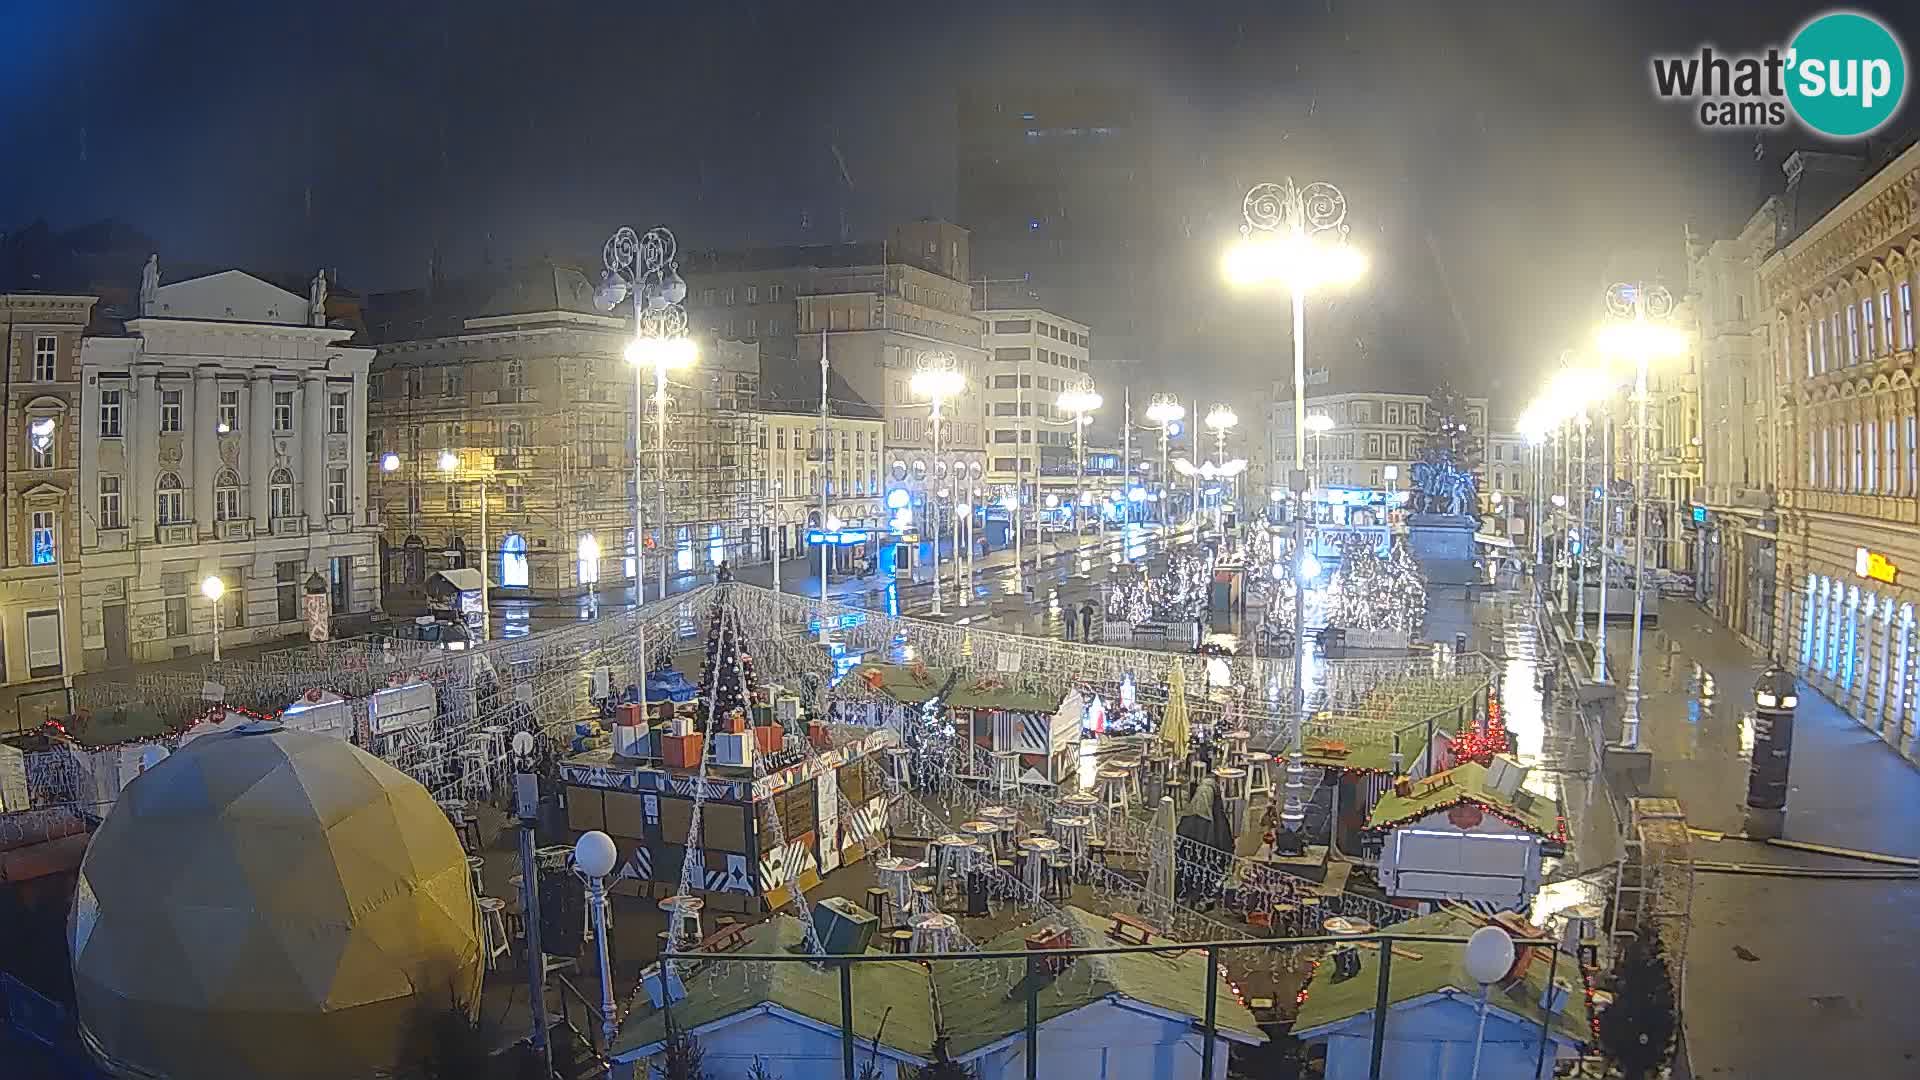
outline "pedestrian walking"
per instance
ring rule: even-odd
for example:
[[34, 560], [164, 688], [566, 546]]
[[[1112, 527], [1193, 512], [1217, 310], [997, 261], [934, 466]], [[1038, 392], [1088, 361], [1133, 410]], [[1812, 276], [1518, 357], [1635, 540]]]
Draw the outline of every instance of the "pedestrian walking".
[[1070, 606], [1063, 614], [1063, 639], [1069, 642], [1074, 641], [1075, 615], [1074, 610]]
[[1087, 600], [1081, 605], [1080, 612], [1082, 635], [1082, 641], [1091, 642], [1091, 633], [1092, 623], [1095, 613], [1095, 607], [1091, 600]]

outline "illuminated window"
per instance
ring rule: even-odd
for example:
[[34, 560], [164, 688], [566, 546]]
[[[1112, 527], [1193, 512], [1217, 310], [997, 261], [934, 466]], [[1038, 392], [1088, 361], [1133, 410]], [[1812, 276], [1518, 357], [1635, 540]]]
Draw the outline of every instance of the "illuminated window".
[[55, 563], [57, 556], [57, 514], [52, 511], [32, 511], [30, 520], [31, 561], [33, 565], [49, 565]]

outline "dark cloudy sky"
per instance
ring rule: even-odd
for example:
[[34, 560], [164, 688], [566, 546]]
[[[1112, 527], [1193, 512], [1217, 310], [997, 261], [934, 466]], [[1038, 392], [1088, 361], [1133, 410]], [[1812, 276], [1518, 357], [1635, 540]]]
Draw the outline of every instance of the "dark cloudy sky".
[[[1191, 288], [1164, 312], [1161, 340], [1219, 342], [1208, 374], [1224, 385], [1259, 379], [1268, 360], [1246, 343], [1271, 329], [1215, 283], [1212, 270], [1249, 182], [1283, 176], [1335, 179], [1349, 192], [1356, 240], [1369, 246], [1375, 272], [1331, 324], [1357, 337], [1383, 378], [1419, 384], [1447, 375], [1497, 394], [1525, 394], [1539, 366], [1588, 324], [1610, 267], [1675, 258], [1684, 224], [1709, 235], [1734, 229], [1778, 180], [1780, 159], [1805, 138], [1745, 135], [1706, 136], [1683, 107], [1655, 103], [1646, 73], [1648, 52], [1779, 43], [1821, 4], [1729, 3], [1130, 2], [961, 4], [439, 0], [309, 3], [10, 0], [0, 6], [0, 39], [11, 42], [0, 91], [0, 229], [44, 217], [57, 227], [113, 216], [153, 234], [167, 259], [293, 269], [327, 264], [362, 290], [418, 284], [437, 245], [453, 268], [511, 254], [590, 255], [613, 224], [671, 222], [690, 248], [833, 239], [842, 220], [854, 238], [878, 237], [888, 221], [953, 211], [955, 90], [963, 84], [1060, 78], [1138, 85], [1152, 104], [1166, 200], [1183, 229], [1163, 237], [1168, 264], [1190, 268]], [[1918, 42], [1920, 27], [1898, 4], [1868, 4]]]

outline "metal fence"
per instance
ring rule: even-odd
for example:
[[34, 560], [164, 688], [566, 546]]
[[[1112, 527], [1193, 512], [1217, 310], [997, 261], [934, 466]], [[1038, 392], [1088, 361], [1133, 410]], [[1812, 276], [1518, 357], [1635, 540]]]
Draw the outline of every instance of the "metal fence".
[[[1394, 1008], [1451, 987], [1479, 1008], [1528, 1016], [1538, 1034], [1523, 1043], [1511, 1036], [1486, 1040], [1480, 1076], [1554, 1075], [1555, 1062], [1576, 1062], [1583, 1075], [1594, 1065], [1591, 1029], [1579, 1022], [1588, 1013], [1591, 974], [1549, 938], [1535, 943], [1524, 967], [1480, 993], [1461, 968], [1465, 936], [1401, 932], [1124, 943], [1094, 930], [1057, 949], [951, 949], [822, 957], [770, 951], [724, 954], [670, 952], [664, 958], [690, 972], [684, 982], [689, 999], [739, 1000], [737, 980], [753, 980], [774, 995], [776, 981], [839, 1004], [838, 1044], [842, 1076], [855, 1080], [870, 1066], [944, 1059], [987, 1075], [1086, 1076], [1105, 1038], [1114, 1052], [1197, 1054], [1200, 1077], [1219, 1076], [1229, 1055], [1240, 1075], [1279, 1075], [1285, 1024], [1258, 1023], [1238, 999], [1243, 990], [1221, 972], [1269, 968], [1289, 974], [1277, 984], [1294, 995], [1296, 1010], [1315, 992], [1352, 1004], [1330, 1008], [1307, 1038], [1365, 1047], [1366, 1074], [1375, 1080], [1387, 1073], [1389, 1043], [1455, 1043], [1450, 1052], [1482, 1053], [1472, 1024], [1442, 1036], [1426, 1018], [1402, 1020]], [[856, 985], [878, 985], [855, 977], [863, 965], [886, 965], [898, 983], [923, 981], [937, 1006], [931, 1050], [910, 1037], [888, 1039], [888, 1025], [861, 1026], [907, 1003], [860, 1001]], [[1055, 1018], [1076, 1001], [1127, 999], [1136, 994], [1161, 999], [1147, 1002], [1130, 1030], [1076, 1028]], [[752, 1056], [767, 1055], [767, 1067], [778, 1074], [783, 1053], [817, 1055], [825, 1047], [741, 1046], [710, 1034], [701, 1046], [707, 1068], [729, 1074], [747, 1071]], [[1142, 970], [1167, 980], [1179, 971], [1190, 983], [1146, 990], [1133, 979]], [[1545, 999], [1547, 1006], [1518, 1004], [1528, 995]], [[810, 965], [779, 974], [778, 965]], [[982, 999], [950, 1000], [984, 990]]]

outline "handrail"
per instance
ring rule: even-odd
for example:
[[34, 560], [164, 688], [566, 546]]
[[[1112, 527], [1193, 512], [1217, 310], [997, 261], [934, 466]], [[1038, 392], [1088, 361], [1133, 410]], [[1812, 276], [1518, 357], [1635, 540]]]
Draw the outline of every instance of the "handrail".
[[987, 961], [1031, 958], [1039, 952], [1047, 959], [1136, 954], [1160, 954], [1212, 949], [1253, 949], [1365, 943], [1467, 945], [1469, 938], [1456, 935], [1426, 934], [1403, 934], [1377, 931], [1364, 934], [1340, 935], [1329, 934], [1266, 938], [1168, 942], [1159, 944], [1077, 947], [1043, 950], [991, 950], [937, 953], [834, 954], [828, 957], [782, 952], [764, 954], [670, 951], [661, 953], [662, 960], [723, 960], [731, 962], [821, 963], [823, 959], [833, 963], [964, 961]]

